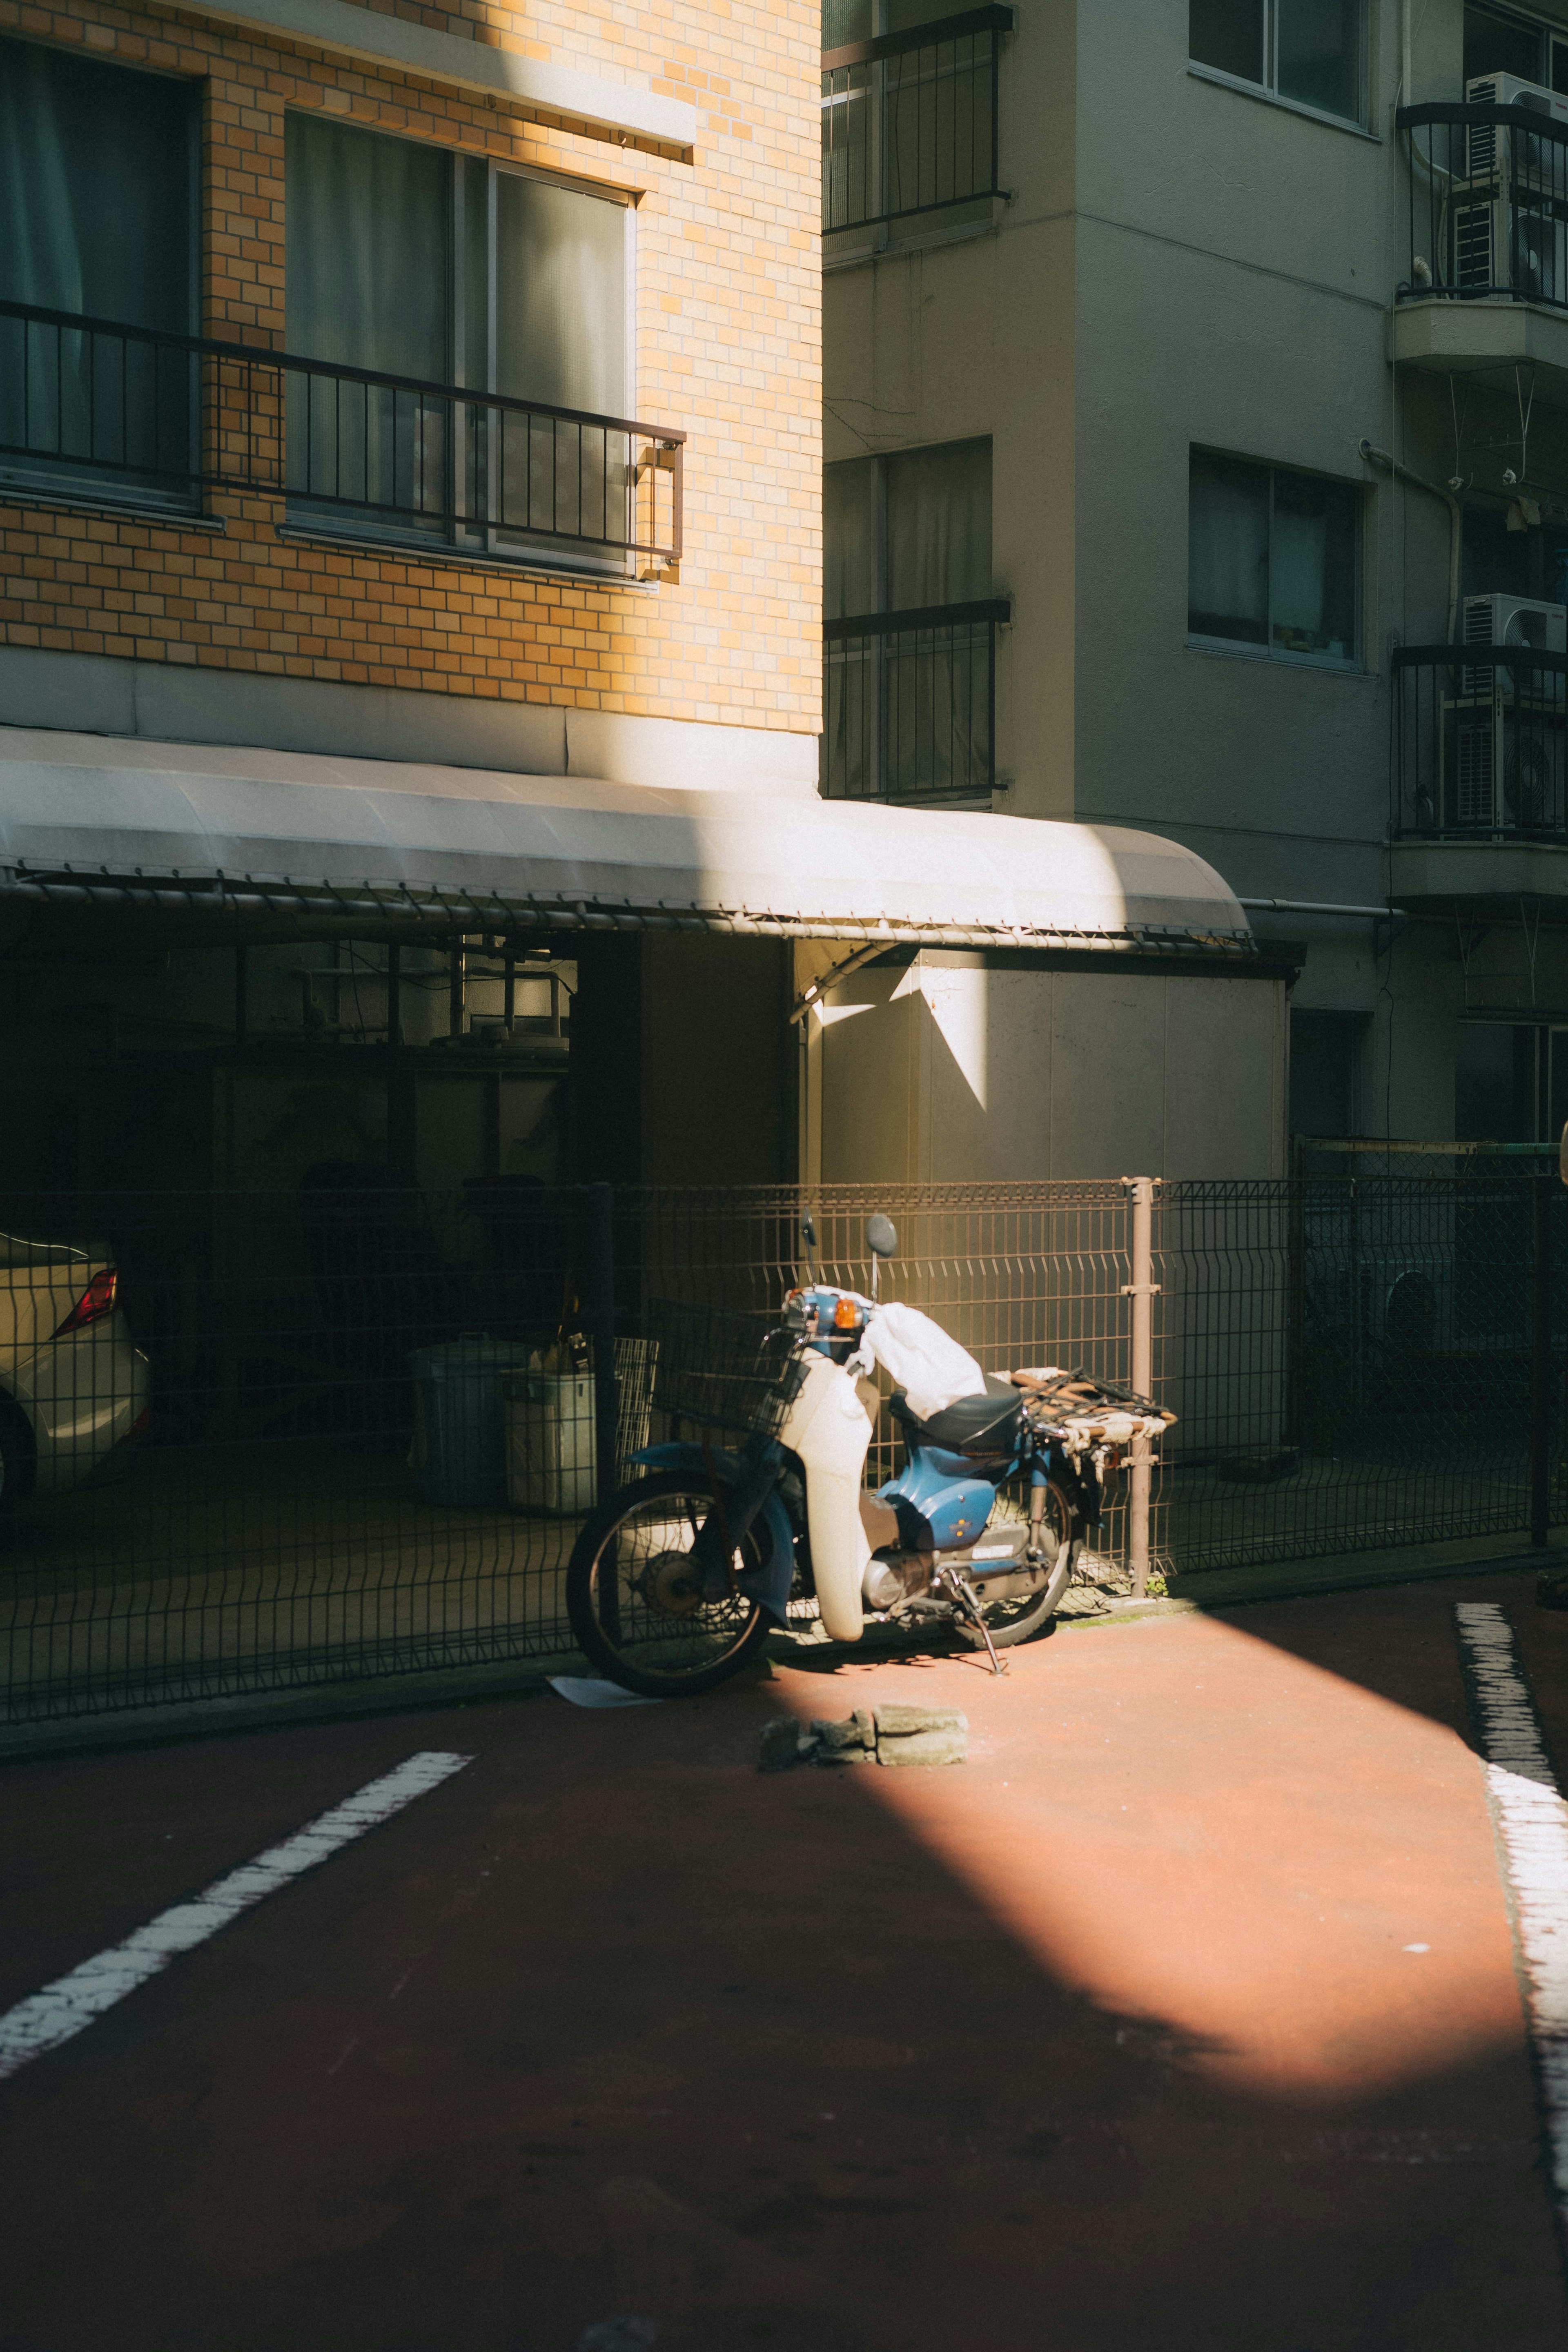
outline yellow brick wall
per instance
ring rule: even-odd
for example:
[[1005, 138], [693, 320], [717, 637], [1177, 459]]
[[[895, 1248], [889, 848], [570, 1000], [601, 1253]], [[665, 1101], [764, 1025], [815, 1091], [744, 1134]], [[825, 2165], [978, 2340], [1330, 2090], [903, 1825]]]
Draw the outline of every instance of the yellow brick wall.
[[168, 9], [78, 3], [57, 10], [0, 0], [0, 30], [204, 79], [207, 94], [204, 170], [205, 334], [284, 346], [284, 113], [290, 107], [320, 109], [368, 126], [643, 191], [637, 228], [637, 415], [686, 431], [684, 554], [678, 581], [647, 594], [279, 537], [280, 501], [214, 491], [222, 533], [45, 507], [0, 505], [0, 629], [13, 645], [815, 733], [819, 722], [820, 401], [817, 117], [818, 1], [658, 0], [658, 5], [384, 5], [382, 12], [686, 100], [699, 111], [693, 163], [482, 99]]

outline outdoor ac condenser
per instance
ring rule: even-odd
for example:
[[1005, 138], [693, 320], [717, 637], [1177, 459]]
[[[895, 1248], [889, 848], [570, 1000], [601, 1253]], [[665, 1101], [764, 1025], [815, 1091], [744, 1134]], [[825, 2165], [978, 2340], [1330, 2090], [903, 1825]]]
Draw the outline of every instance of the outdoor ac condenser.
[[[1504, 646], [1558, 655], [1568, 653], [1568, 607], [1503, 593], [1493, 593], [1465, 597], [1461, 609], [1460, 635], [1465, 646]], [[1492, 694], [1494, 688], [1507, 698], [1512, 693], [1513, 675], [1510, 669], [1467, 665], [1460, 669], [1460, 697]]]
[[[1518, 108], [1523, 113], [1536, 113], [1568, 127], [1568, 97], [1504, 72], [1472, 78], [1465, 85], [1465, 102]], [[1500, 149], [1512, 134], [1504, 125], [1477, 124], [1468, 128], [1468, 171], [1473, 178], [1500, 168], [1504, 160]]]
[[[1457, 195], [1453, 204], [1454, 278], [1459, 293], [1509, 292], [1522, 300], [1561, 305], [1568, 302], [1568, 223], [1546, 202], [1510, 202], [1506, 194], [1484, 193], [1463, 198]], [[1568, 145], [1563, 146], [1559, 175], [1568, 198]]]

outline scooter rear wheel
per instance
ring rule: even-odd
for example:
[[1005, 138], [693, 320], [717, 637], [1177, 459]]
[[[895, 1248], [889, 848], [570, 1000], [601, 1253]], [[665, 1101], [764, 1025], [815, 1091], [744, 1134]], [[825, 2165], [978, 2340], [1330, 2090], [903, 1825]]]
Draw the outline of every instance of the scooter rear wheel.
[[[1048, 1553], [1054, 1546], [1054, 1559], [1046, 1582], [1037, 1591], [998, 1602], [984, 1613], [992, 1647], [998, 1650], [1018, 1645], [1037, 1635], [1054, 1615], [1068, 1586], [1073, 1567], [1081, 1548], [1082, 1528], [1061, 1488], [1053, 1482], [1047, 1486], [1043, 1533]], [[955, 1629], [965, 1644], [977, 1649], [985, 1647], [985, 1637], [976, 1626], [961, 1617], [954, 1617]]]
[[[759, 1605], [733, 1589], [720, 1601], [704, 1601], [689, 1560], [692, 1543], [714, 1506], [713, 1493], [699, 1479], [673, 1471], [649, 1475], [627, 1485], [588, 1517], [574, 1549], [566, 1572], [566, 1601], [574, 1634], [584, 1652], [610, 1679], [643, 1696], [700, 1696], [738, 1673], [766, 1640], [771, 1624]], [[733, 1575], [766, 1563], [767, 1528], [755, 1524], [733, 1550]]]

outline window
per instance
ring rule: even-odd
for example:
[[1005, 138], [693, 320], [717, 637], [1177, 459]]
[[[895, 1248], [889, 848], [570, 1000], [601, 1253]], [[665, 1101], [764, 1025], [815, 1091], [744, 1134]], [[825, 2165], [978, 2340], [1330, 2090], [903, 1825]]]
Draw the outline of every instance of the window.
[[1363, 1014], [1291, 1008], [1290, 1022], [1289, 1125], [1292, 1135], [1310, 1138], [1349, 1138], [1360, 1133], [1360, 1066], [1367, 1019]]
[[956, 604], [991, 596], [991, 444], [985, 439], [830, 465], [825, 471], [825, 616], [830, 619]]
[[1320, 478], [1194, 450], [1191, 453], [1189, 499], [1189, 637], [1238, 648], [1249, 646], [1282, 658], [1351, 665], [1358, 660], [1359, 517], [1361, 493], [1348, 486]]
[[1560, 92], [1568, 92], [1568, 33], [1502, 9], [1466, 5], [1463, 21], [1463, 77], [1466, 83], [1481, 76], [1504, 73]]
[[190, 356], [158, 341], [195, 331], [197, 95], [195, 84], [12, 39], [0, 39], [0, 300], [112, 322], [123, 335], [0, 317], [0, 478], [154, 504], [191, 504], [195, 382]]
[[1193, 61], [1322, 113], [1358, 122], [1365, 119], [1363, 0], [1190, 0], [1189, 54]]
[[[559, 433], [525, 414], [484, 408], [486, 392], [604, 419], [626, 416], [628, 409], [628, 206], [613, 197], [312, 116], [287, 118], [287, 344], [292, 354], [481, 395], [466, 401], [353, 384], [351, 399], [332, 377], [289, 379], [289, 460], [293, 511], [331, 517], [336, 527], [456, 537], [466, 546], [605, 565], [583, 551], [589, 522], [629, 495], [624, 436], [573, 424]], [[454, 523], [459, 480], [464, 511], [488, 520]]]
[[986, 226], [997, 189], [996, 128], [1000, 35], [1009, 19], [1005, 10], [954, 12], [939, 0], [825, 0], [822, 16], [821, 150], [824, 233], [841, 240], [829, 250], [845, 253], [844, 232], [851, 233], [855, 251], [870, 240], [884, 247], [892, 236]]
[[1455, 1134], [1458, 1140], [1506, 1142], [1554, 1141], [1568, 1120], [1568, 1028], [1540, 1024], [1465, 1021], [1457, 1025]]
[[992, 790], [994, 625], [1006, 607], [991, 600], [991, 444], [977, 441], [829, 465], [825, 473], [825, 719], [822, 790], [828, 796], [988, 800]]

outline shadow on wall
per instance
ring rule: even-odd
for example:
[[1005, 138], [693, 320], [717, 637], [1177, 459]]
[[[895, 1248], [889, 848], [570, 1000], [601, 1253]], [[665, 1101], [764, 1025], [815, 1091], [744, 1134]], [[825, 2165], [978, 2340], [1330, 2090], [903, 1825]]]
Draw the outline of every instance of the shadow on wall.
[[1245, 1178], [1279, 1173], [1283, 983], [1227, 976], [988, 968], [979, 954], [925, 950], [901, 969], [869, 968], [851, 977], [813, 1018], [811, 1080], [824, 1181], [1031, 1181], [1114, 1178], [1128, 1172], [1193, 1178]]

